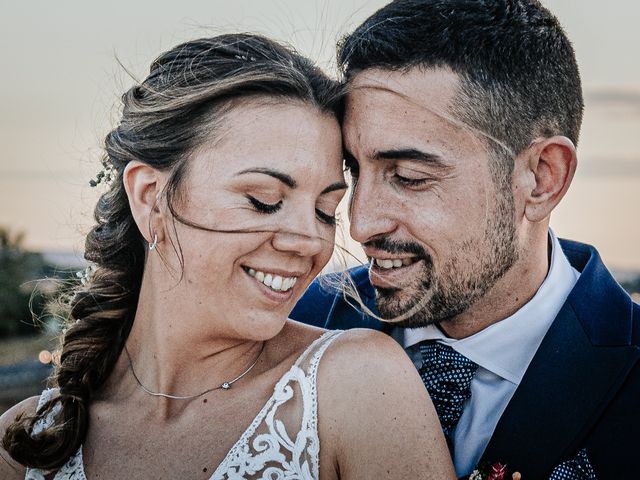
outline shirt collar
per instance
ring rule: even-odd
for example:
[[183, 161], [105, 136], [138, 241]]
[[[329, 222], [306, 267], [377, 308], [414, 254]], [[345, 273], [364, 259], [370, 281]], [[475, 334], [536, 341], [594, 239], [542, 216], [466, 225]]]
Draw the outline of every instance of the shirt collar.
[[483, 368], [517, 385], [519, 384], [542, 340], [578, 279], [579, 274], [569, 263], [553, 231], [549, 228], [549, 235], [551, 247], [551, 261], [547, 276], [532, 299], [512, 315], [490, 326], [471, 336], [458, 340], [448, 337], [434, 325], [415, 329], [406, 329], [404, 333], [404, 347], [408, 348], [424, 340], [437, 340], [448, 345]]

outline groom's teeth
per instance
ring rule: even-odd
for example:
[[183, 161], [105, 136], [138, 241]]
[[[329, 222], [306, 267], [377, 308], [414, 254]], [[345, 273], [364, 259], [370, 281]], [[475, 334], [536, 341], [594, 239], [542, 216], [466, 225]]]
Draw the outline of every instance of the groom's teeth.
[[376, 259], [376, 264], [380, 267], [384, 269], [388, 269], [393, 268], [393, 261], [388, 259], [382, 259], [384, 260], [378, 259]]
[[278, 291], [285, 292], [291, 289], [297, 281], [297, 277], [284, 277], [277, 275], [266, 273], [250, 268], [246, 270], [250, 275], [273, 290]]
[[399, 268], [403, 266], [408, 266], [414, 262], [414, 258], [396, 259], [382, 259], [374, 258], [374, 261], [377, 266], [383, 269]]

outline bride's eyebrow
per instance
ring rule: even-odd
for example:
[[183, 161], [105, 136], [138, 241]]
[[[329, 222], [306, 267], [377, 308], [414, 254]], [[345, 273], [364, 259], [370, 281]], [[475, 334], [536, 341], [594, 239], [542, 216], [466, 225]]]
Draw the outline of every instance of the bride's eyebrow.
[[334, 191], [346, 189], [348, 188], [348, 185], [344, 182], [337, 182], [330, 185], [324, 189], [321, 193], [321, 195], [323, 195]]
[[289, 175], [283, 172], [277, 170], [266, 168], [250, 168], [238, 172], [235, 176], [251, 173], [257, 173], [267, 175], [276, 179], [280, 181], [290, 188], [295, 189], [297, 186], [297, 182]]

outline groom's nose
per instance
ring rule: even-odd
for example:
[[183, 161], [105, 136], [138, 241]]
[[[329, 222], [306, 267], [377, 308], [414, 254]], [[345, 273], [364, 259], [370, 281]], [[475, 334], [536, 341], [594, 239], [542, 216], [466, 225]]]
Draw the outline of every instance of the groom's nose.
[[361, 177], [354, 187], [350, 202], [350, 231], [352, 238], [362, 244], [378, 236], [393, 232], [397, 227], [397, 223], [395, 218], [394, 207], [388, 196], [384, 193], [384, 186], [365, 178]]

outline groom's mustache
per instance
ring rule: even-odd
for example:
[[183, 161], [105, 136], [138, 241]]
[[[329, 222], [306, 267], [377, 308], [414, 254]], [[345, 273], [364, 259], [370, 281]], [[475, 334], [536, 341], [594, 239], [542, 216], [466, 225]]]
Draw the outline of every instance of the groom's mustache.
[[430, 256], [422, 246], [412, 242], [402, 242], [393, 240], [383, 237], [378, 237], [362, 244], [366, 248], [372, 248], [378, 250], [384, 251], [390, 254], [408, 254], [429, 260]]
[[[429, 289], [433, 281], [432, 269], [433, 265], [431, 256], [423, 247], [416, 243], [392, 240], [385, 237], [379, 237], [362, 244], [365, 248], [369, 247], [380, 251], [384, 251], [390, 254], [406, 254], [415, 256], [418, 260], [423, 260], [425, 272], [421, 279], [421, 283], [424, 288]], [[392, 297], [401, 288], [388, 287], [390, 288], [375, 287], [378, 298], [383, 299], [387, 297]]]

